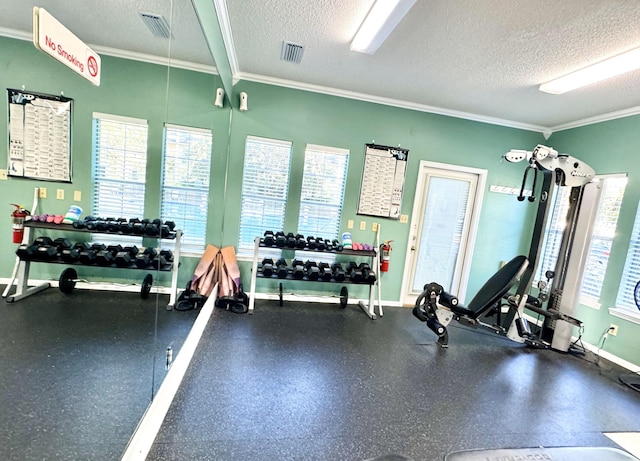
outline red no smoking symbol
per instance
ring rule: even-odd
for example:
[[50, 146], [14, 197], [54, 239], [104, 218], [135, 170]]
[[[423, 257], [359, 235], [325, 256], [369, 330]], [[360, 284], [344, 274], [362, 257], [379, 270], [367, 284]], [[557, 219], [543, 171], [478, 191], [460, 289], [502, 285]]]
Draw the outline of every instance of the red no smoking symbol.
[[87, 64], [88, 66], [88, 70], [89, 72], [92, 77], [96, 77], [98, 73], [98, 64], [94, 56], [89, 56]]

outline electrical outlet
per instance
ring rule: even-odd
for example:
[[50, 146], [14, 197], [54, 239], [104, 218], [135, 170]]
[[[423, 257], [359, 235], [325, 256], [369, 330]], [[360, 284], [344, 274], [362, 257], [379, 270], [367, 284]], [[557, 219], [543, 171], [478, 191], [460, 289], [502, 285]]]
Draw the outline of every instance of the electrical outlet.
[[408, 223], [408, 215], [404, 214], [401, 214], [400, 217], [400, 223], [404, 223], [404, 224]]
[[609, 328], [608, 333], [609, 334], [612, 336], [617, 336], [618, 330], [618, 326], [614, 324], [611, 324]]
[[348, 219], [347, 228], [349, 229], [353, 229], [354, 225], [354, 221], [350, 219], [349, 221]]
[[82, 195], [81, 191], [77, 190], [75, 190], [73, 196], [74, 201], [81, 201], [82, 199]]
[[60, 200], [64, 200], [64, 189], [57, 189], [56, 196], [57, 199]]
[[47, 188], [41, 187], [39, 187], [39, 198], [44, 199], [48, 198], [47, 197]]
[[366, 221], [362, 221], [361, 220], [359, 229], [362, 231], [366, 230]]
[[372, 232], [377, 232], [378, 228], [378, 223], [372, 223]]
[[6, 169], [0, 169], [0, 180], [7, 180], [8, 178], [8, 173]]

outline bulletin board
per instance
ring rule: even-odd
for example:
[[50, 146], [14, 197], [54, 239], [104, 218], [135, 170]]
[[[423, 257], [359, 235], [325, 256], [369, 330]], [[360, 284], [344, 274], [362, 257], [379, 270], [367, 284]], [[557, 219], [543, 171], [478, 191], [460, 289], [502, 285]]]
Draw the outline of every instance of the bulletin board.
[[406, 169], [409, 151], [405, 149], [373, 144], [365, 144], [365, 158], [357, 214], [399, 219], [400, 216]]
[[8, 153], [7, 174], [10, 176], [61, 182], [71, 182], [71, 135], [73, 100], [62, 96], [48, 95], [21, 90], [7, 89], [8, 97], [8, 140], [9, 144]]

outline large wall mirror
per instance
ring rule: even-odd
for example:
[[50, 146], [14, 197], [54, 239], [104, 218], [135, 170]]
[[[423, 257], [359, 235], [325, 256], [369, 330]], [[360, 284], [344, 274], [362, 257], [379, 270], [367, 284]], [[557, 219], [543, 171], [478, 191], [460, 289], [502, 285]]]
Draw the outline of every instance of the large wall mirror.
[[[37, 3], [0, 1], [0, 85], [3, 101], [0, 111], [0, 138], [5, 148], [0, 155], [0, 170], [10, 170], [9, 139], [18, 116], [25, 117], [26, 136], [49, 137], [39, 144], [61, 142], [58, 131], [39, 130], [40, 124], [54, 124], [51, 114], [60, 109], [58, 102], [72, 100], [69, 112], [70, 181], [8, 175], [0, 180], [0, 195], [4, 198], [0, 232], [1, 290], [13, 281], [0, 305], [3, 352], [0, 359], [2, 396], [0, 403], [0, 458], [5, 460], [41, 458], [111, 460], [120, 458], [141, 417], [158, 391], [199, 312], [173, 310], [172, 302], [189, 280], [206, 244], [219, 235], [221, 216], [213, 211], [211, 195], [220, 189], [228, 152], [230, 71], [218, 73], [213, 56], [226, 60], [218, 45], [213, 6], [188, 0], [121, 2], [43, 0]], [[30, 243], [40, 236], [84, 247], [98, 245], [138, 248], [138, 255], [130, 254], [131, 261], [119, 267], [114, 261], [60, 260], [60, 252], [29, 261], [25, 285], [28, 289], [48, 283], [52, 286], [19, 299], [11, 298], [19, 289], [13, 270], [19, 244], [11, 244], [11, 203], [21, 204], [36, 215], [65, 215], [73, 205], [81, 208], [80, 220], [92, 217], [158, 220], [160, 239], [151, 231], [115, 231], [117, 223], [105, 224], [107, 232], [95, 232], [97, 223], [82, 231], [42, 226], [28, 227]], [[101, 56], [99, 87], [35, 47], [31, 40], [33, 7], [43, 8]], [[38, 97], [38, 107], [11, 113], [7, 89]], [[222, 108], [215, 104], [217, 88], [226, 89]], [[134, 264], [147, 248], [151, 263]], [[66, 293], [57, 287], [60, 283], [74, 284]], [[32, 161], [37, 152], [30, 147], [25, 155]], [[73, 276], [61, 277], [67, 268], [75, 269]], [[206, 34], [200, 26], [207, 20]], [[171, 269], [179, 264], [177, 275]]]

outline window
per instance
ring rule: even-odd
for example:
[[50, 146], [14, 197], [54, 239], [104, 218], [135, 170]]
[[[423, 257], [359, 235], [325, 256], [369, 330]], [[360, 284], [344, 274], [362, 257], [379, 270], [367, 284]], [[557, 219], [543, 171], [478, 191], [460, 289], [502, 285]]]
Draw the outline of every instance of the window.
[[[143, 120], [105, 114], [93, 113], [93, 185], [92, 216], [107, 218], [144, 218], [144, 206], [147, 154], [147, 122]], [[115, 239], [110, 236], [111, 243], [136, 243], [141, 238], [129, 238]]]
[[276, 231], [283, 230], [288, 191], [292, 144], [289, 142], [251, 136], [246, 138], [241, 198], [241, 217], [238, 248], [238, 255], [253, 255], [254, 239], [263, 234], [266, 229]]
[[[610, 176], [601, 178], [602, 184], [602, 190], [600, 194], [597, 211], [585, 267], [585, 271], [581, 287], [580, 302], [584, 304], [599, 307], [599, 300], [603, 281], [607, 266], [625, 187], [627, 180], [626, 176]], [[569, 203], [570, 187], [562, 187], [557, 190], [553, 211], [548, 224], [543, 250], [536, 276], [537, 280], [544, 279], [544, 273], [548, 270], [555, 270], [555, 266], [563, 233], [566, 225], [566, 220]]]
[[[212, 135], [210, 130], [199, 129], [166, 124], [164, 138], [164, 157], [163, 162], [161, 214], [163, 221], [175, 221], [177, 229], [182, 229], [181, 251], [202, 254], [206, 244], [206, 233], [212, 141]], [[163, 240], [163, 245], [170, 246], [172, 242]]]
[[305, 153], [305, 159], [300, 204], [300, 211], [298, 223], [298, 232], [306, 236], [310, 235], [332, 240], [339, 237], [342, 210], [348, 163], [348, 150], [312, 145], [307, 145]]
[[638, 314], [638, 309], [635, 303], [634, 296], [634, 290], [636, 285], [640, 280], [640, 207], [639, 205], [636, 215], [622, 277], [616, 301], [616, 306], [622, 308], [630, 309], [636, 314]]

